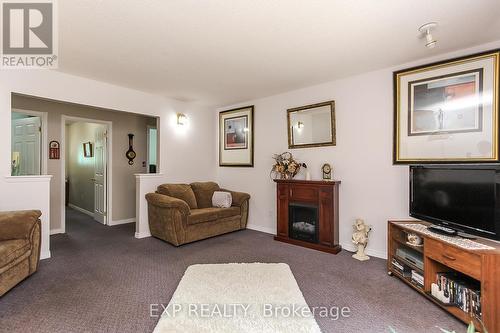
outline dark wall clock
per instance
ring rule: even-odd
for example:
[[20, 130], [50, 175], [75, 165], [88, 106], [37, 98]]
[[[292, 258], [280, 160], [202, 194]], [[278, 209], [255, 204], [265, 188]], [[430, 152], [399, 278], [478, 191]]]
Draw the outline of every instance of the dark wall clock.
[[135, 151], [133, 149], [133, 140], [134, 134], [128, 134], [129, 140], [129, 148], [126, 153], [126, 156], [129, 161], [128, 162], [129, 165], [133, 165], [134, 161], [133, 160], [135, 159], [136, 155]]

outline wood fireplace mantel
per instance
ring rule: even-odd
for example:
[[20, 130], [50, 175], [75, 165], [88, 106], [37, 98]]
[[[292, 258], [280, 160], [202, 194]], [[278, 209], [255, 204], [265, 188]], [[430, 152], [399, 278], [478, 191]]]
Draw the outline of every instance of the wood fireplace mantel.
[[[277, 184], [277, 235], [273, 238], [276, 240], [335, 254], [341, 250], [339, 243], [338, 223], [339, 209], [338, 201], [340, 181], [318, 181], [296, 180], [281, 180], [274, 180]], [[291, 238], [289, 215], [290, 204], [304, 204], [317, 207], [318, 215], [317, 228], [319, 228], [317, 242], [312, 242]]]

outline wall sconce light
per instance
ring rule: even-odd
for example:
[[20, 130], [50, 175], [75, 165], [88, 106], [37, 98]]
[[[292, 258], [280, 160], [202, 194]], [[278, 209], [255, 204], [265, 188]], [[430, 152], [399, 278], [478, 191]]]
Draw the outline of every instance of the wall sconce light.
[[185, 114], [181, 113], [177, 113], [177, 125], [183, 126], [186, 125], [187, 121], [187, 116]]
[[300, 121], [297, 123], [297, 127], [298, 129], [302, 129], [304, 127], [304, 123]]
[[436, 46], [437, 42], [433, 37], [431, 33], [431, 31], [437, 27], [437, 23], [435, 22], [431, 22], [423, 25], [418, 29], [421, 34], [426, 37], [426, 42], [425, 46], [428, 48], [433, 48]]

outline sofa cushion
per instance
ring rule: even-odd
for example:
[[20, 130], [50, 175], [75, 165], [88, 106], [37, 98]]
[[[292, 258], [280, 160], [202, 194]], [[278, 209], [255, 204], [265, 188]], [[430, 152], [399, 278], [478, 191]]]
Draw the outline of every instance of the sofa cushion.
[[196, 224], [206, 222], [214, 221], [218, 219], [218, 217], [217, 212], [218, 208], [202, 208], [198, 209], [193, 209], [190, 214], [187, 218], [187, 223], [193, 225], [191, 224]]
[[194, 192], [198, 206], [198, 208], [207, 208], [212, 207], [212, 198], [214, 192], [219, 190], [220, 188], [218, 184], [214, 182], [196, 182], [190, 184], [192, 189]]
[[222, 208], [211, 207], [207, 208], [197, 209], [191, 210], [191, 214], [188, 216], [187, 221], [188, 224], [195, 224], [214, 221], [221, 219], [240, 215], [240, 208], [236, 207]]
[[158, 187], [158, 193], [173, 197], [182, 200], [186, 202], [191, 209], [197, 209], [198, 207], [197, 201], [194, 193], [190, 185], [186, 184], [163, 184]]
[[30, 244], [28, 240], [24, 239], [16, 239], [12, 240], [0, 241], [0, 267], [3, 267], [7, 265], [30, 250]]
[[219, 219], [236, 216], [240, 215], [240, 207], [239, 207], [231, 206], [233, 207], [225, 208], [218, 208], [217, 213], [217, 215]]

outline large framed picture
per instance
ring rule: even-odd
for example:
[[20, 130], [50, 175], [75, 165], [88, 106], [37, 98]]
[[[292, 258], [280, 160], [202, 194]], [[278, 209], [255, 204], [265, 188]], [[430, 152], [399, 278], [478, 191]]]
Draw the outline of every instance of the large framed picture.
[[254, 106], [249, 106], [240, 108], [219, 112], [219, 166], [230, 166], [253, 167], [253, 116]]
[[499, 118], [499, 81], [500, 49], [486, 52], [394, 72], [394, 147], [393, 160], [394, 164], [455, 163], [484, 163], [499, 162], [499, 144], [498, 140]]

